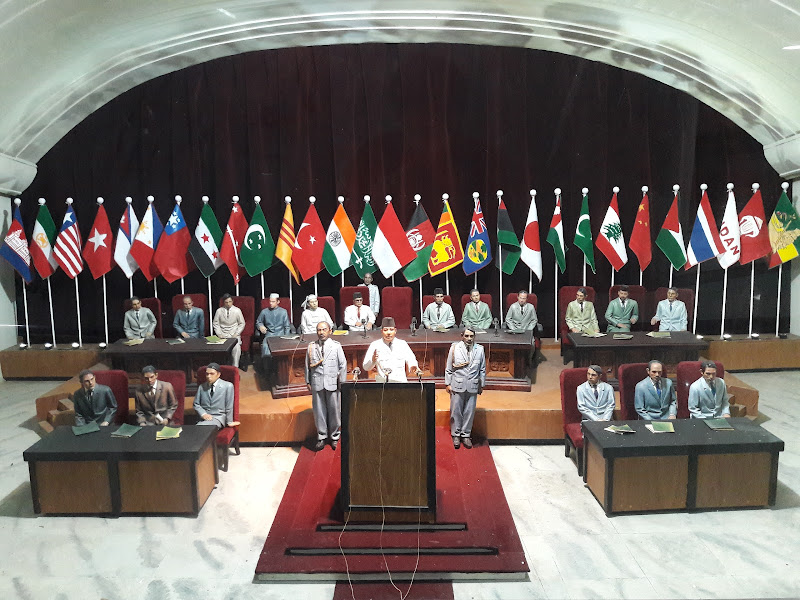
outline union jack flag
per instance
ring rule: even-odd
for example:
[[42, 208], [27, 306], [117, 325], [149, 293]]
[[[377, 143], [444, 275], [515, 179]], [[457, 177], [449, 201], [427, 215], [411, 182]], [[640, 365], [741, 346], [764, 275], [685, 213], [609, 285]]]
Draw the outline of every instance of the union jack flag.
[[471, 224], [469, 237], [474, 237], [483, 234], [486, 230], [486, 225], [479, 199], [474, 199], [475, 206]]

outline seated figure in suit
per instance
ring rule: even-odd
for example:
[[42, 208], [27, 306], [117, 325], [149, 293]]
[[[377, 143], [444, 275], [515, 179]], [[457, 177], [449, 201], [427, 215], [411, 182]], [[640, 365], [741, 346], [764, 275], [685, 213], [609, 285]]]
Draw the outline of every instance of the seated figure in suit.
[[222, 296], [223, 302], [223, 306], [217, 309], [213, 319], [213, 324], [214, 334], [223, 339], [229, 339], [233, 338], [237, 339], [237, 344], [232, 348], [231, 353], [233, 365], [238, 367], [241, 355], [241, 334], [244, 330], [245, 324], [245, 320], [242, 311], [238, 307], [234, 306], [232, 297], [228, 292]]
[[614, 389], [607, 383], [599, 380], [603, 369], [596, 365], [590, 365], [587, 370], [587, 381], [577, 387], [577, 405], [578, 409], [586, 420], [595, 421], [607, 421], [612, 419], [615, 406]]
[[192, 338], [203, 338], [205, 331], [205, 318], [203, 310], [198, 308], [194, 308], [192, 298], [186, 295], [183, 299], [183, 309], [176, 312], [173, 322], [173, 326], [180, 337], [185, 339]]
[[434, 293], [434, 302], [430, 303], [425, 309], [422, 316], [422, 322], [425, 328], [430, 329], [449, 329], [455, 325], [455, 319], [452, 307], [444, 302], [444, 293], [442, 288], [435, 288]]
[[477, 396], [481, 394], [486, 382], [486, 372], [485, 355], [483, 347], [479, 344], [474, 343], [475, 332], [467, 327], [462, 333], [462, 340], [452, 344], [449, 350], [446, 365], [445, 376], [446, 390], [451, 395], [450, 414], [451, 434], [454, 448], [458, 449], [462, 443], [466, 449], [472, 449], [471, 432], [476, 408]]
[[172, 384], [158, 380], [158, 372], [151, 364], [142, 368], [142, 384], [135, 389], [135, 403], [137, 423], [141, 426], [168, 424], [177, 408], [177, 399]]
[[599, 327], [597, 318], [593, 304], [586, 300], [586, 289], [582, 287], [576, 291], [576, 300], [570, 302], [567, 306], [565, 317], [566, 323], [571, 332], [593, 334], [599, 332]]
[[83, 370], [79, 375], [81, 388], [72, 395], [75, 411], [75, 426], [82, 426], [94, 421], [103, 426], [108, 426], [113, 420], [117, 411], [117, 401], [110, 387], [96, 383], [94, 374], [89, 370]]
[[657, 308], [655, 316], [651, 320], [651, 324], [654, 325], [659, 322], [659, 331], [687, 331], [687, 326], [688, 316], [686, 307], [683, 301], [678, 300], [678, 293], [676, 288], [670, 287], [667, 293], [667, 299], [659, 302]]
[[462, 325], [474, 331], [486, 331], [491, 327], [492, 321], [492, 315], [488, 305], [480, 300], [480, 291], [474, 288], [470, 293], [470, 300], [464, 308], [462, 315]]
[[324, 321], [329, 324], [331, 330], [335, 327], [334, 323], [330, 315], [326, 309], [319, 307], [317, 294], [309, 294], [301, 305], [304, 309], [301, 318], [300, 333], [305, 334], [311, 334], [315, 333], [317, 324]]
[[637, 322], [639, 317], [638, 303], [634, 300], [629, 298], [629, 289], [627, 285], [621, 285], [618, 291], [618, 298], [610, 302], [606, 311], [605, 316], [608, 325], [607, 332], [630, 332], [631, 326]]
[[701, 365], [702, 376], [692, 384], [689, 389], [688, 407], [692, 418], [710, 419], [711, 418], [730, 417], [729, 397], [725, 381], [716, 377], [716, 364], [712, 361], [704, 361]]
[[[292, 332], [292, 327], [286, 310], [279, 306], [279, 294], [275, 293], [271, 293], [269, 297], [269, 306], [261, 311], [256, 322], [256, 327], [265, 337], [273, 337], [287, 335]], [[262, 357], [272, 356], [265, 339], [261, 345], [261, 351]]]
[[635, 386], [634, 399], [634, 407], [640, 418], [646, 420], [654, 420], [675, 419], [677, 414], [677, 406], [676, 393], [671, 380], [667, 378], [662, 378], [663, 366], [661, 362], [653, 360], [648, 363], [647, 372], [648, 376]]
[[139, 298], [134, 296], [130, 299], [131, 305], [131, 309], [126, 312], [124, 316], [124, 332], [127, 339], [137, 339], [152, 338], [157, 324], [156, 317], [149, 308], [143, 307]]
[[521, 333], [527, 331], [532, 331], [536, 328], [538, 321], [536, 311], [533, 305], [527, 303], [528, 293], [524, 290], [520, 290], [517, 295], [518, 301], [512, 304], [508, 310], [505, 321], [505, 325], [508, 330], [515, 333]]
[[341, 344], [337, 341], [330, 339], [331, 330], [327, 322], [321, 322], [317, 324], [318, 340], [308, 345], [305, 363], [305, 378], [308, 388], [312, 394], [312, 407], [317, 434], [315, 450], [323, 450], [326, 439], [330, 438], [332, 449], [336, 450], [341, 433], [341, 411], [340, 386], [347, 378], [347, 364]]
[[372, 329], [376, 319], [375, 315], [371, 308], [363, 305], [363, 295], [359, 292], [353, 293], [353, 304], [345, 308], [344, 315], [344, 322], [350, 330], [357, 331], [371, 330]]
[[233, 421], [234, 389], [233, 384], [220, 378], [221, 374], [221, 369], [218, 363], [209, 363], [206, 368], [206, 381], [198, 386], [193, 406], [199, 418], [198, 425], [212, 425], [220, 429], [227, 426], [233, 427], [240, 423]]

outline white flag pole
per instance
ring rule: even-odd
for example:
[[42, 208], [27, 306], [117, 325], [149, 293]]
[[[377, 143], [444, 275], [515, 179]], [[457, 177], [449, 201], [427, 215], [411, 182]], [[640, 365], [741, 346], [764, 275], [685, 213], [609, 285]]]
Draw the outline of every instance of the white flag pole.
[[129, 279], [129, 297], [133, 297], [133, 286], [132, 275]]
[[424, 313], [423, 300], [423, 292], [422, 277], [420, 277], [418, 281], [419, 281], [419, 298], [420, 312], [421, 318]]
[[[504, 317], [503, 310], [504, 304], [503, 295], [503, 291], [502, 246], [498, 241], [498, 264], [500, 265], [499, 280], [499, 310], [500, 324], [502, 327]], [[502, 190], [497, 190], [498, 207], [502, 200], [503, 192]]]
[[261, 283], [261, 298], [264, 299], [265, 297], [265, 285], [264, 272], [262, 271], [260, 275]]
[[[154, 298], [158, 298], [157, 283], [157, 276], [153, 277], [154, 294]], [[150, 195], [146, 197], [148, 202], [148, 207], [151, 207], [154, 201], [154, 196]], [[155, 252], [156, 248], [154, 247], [153, 249], [155, 254]], [[153, 241], [155, 245], [155, 240], [153, 240]]]
[[[211, 280], [210, 275], [207, 279], [208, 297], [209, 315], [209, 319], [213, 321], [213, 315], [214, 313], [212, 299], [212, 291]], [[208, 323], [209, 327], [210, 334], [213, 335], [213, 328], [212, 323]]]
[[696, 333], [697, 314], [699, 295], [700, 269], [700, 263], [698, 263], [697, 266], [696, 282], [695, 293], [694, 305], [693, 324], [693, 333], [697, 334]]
[[449, 295], [450, 295], [449, 275], [449, 271], [447, 271], [445, 272], [446, 278], [446, 294]]
[[728, 276], [728, 269], [727, 266], [724, 270], [723, 287], [723, 296], [722, 311], [721, 322], [720, 339], [723, 339], [725, 331], [726, 307], [727, 298]]
[[614, 287], [615, 283], [615, 274], [616, 272], [612, 265], [611, 280], [611, 287]]
[[583, 282], [582, 284], [585, 288], [586, 284], [586, 265], [587, 267], [586, 257], [584, 253], [583, 260], [583, 279], [582, 277]]
[[[749, 313], [748, 336], [752, 337], [753, 331], [753, 316], [754, 300], [753, 296], [754, 292], [754, 281], [755, 261], [751, 261], [751, 271], [750, 290]], [[751, 187], [753, 195], [759, 188], [761, 186], [757, 183], [753, 183]]]
[[52, 343], [54, 348], [56, 347], [56, 341], [54, 321], [53, 310], [52, 290], [51, 283], [49, 275], [47, 279], [48, 291], [49, 305], [50, 319], [52, 339]]
[[[559, 338], [560, 325], [558, 317], [558, 261], [554, 251], [554, 331], [554, 340], [557, 342]], [[561, 188], [555, 188], [554, 192], [556, 199], [556, 207], [558, 207], [558, 203], [561, 192]], [[563, 230], [563, 216], [562, 218], [562, 232]]]
[[[104, 327], [105, 339], [105, 343], [108, 345], [109, 341], [107, 303], [107, 294], [106, 277], [104, 273], [102, 276], [103, 298]], [[98, 206], [102, 206], [105, 200], [101, 197], [97, 197], [97, 202]]]
[[[29, 326], [28, 309], [26, 287], [26, 283], [24, 279], [22, 279], [23, 305], [25, 318], [26, 340], [26, 344], [30, 347], [30, 335]], [[21, 198], [15, 198], [14, 201], [15, 206], [18, 207], [21, 205]], [[18, 320], [16, 317], [16, 310], [15, 312], [15, 319], [18, 324]], [[33, 266], [31, 264], [31, 270], [33, 270]]]
[[314, 276], [314, 294], [317, 295], [318, 295], [318, 281], [316, 273]]
[[[78, 334], [78, 342], [79, 346], [82, 346], [82, 338], [81, 323], [80, 308], [81, 306], [79, 294], [78, 275], [76, 274], [73, 278], [75, 285], [76, 309], [76, 315]], [[70, 196], [65, 200], [68, 207], [72, 205], [74, 201]]]
[[669, 279], [669, 284], [668, 284], [670, 288], [673, 287], [673, 274], [674, 268], [672, 264], [670, 262]]
[[782, 270], [783, 262], [779, 266], [778, 275], [777, 298], [776, 319], [775, 336], [778, 337], [779, 335], [780, 313], [781, 299]]

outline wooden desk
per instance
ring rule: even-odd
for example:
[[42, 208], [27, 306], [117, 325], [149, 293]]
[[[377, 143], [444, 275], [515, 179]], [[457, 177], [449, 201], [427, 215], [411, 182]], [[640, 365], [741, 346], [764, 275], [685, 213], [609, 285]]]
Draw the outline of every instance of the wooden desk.
[[730, 419], [734, 431], [713, 431], [700, 419], [673, 420], [675, 433], [653, 434], [645, 428], [646, 421], [627, 421], [614, 423], [628, 423], [637, 433], [621, 435], [604, 431], [610, 422], [584, 422], [584, 478], [589, 488], [608, 515], [615, 513], [689, 509], [709, 509], [774, 505], [777, 486], [778, 456], [784, 448], [784, 442], [747, 418]]
[[[532, 348], [532, 332], [517, 335], [503, 330], [497, 336], [493, 331], [476, 335], [476, 342], [483, 346], [487, 357], [487, 390], [530, 391], [532, 376], [535, 380], [535, 371], [529, 359]], [[309, 394], [305, 381], [304, 362], [308, 344], [317, 339], [316, 335], [306, 334], [302, 343], [299, 339], [291, 340], [274, 337], [265, 338], [273, 357], [274, 371], [272, 391], [274, 397], [298, 396]], [[406, 341], [414, 353], [423, 372], [423, 382], [433, 382], [438, 388], [443, 388], [447, 356], [452, 343], [461, 340], [461, 330], [454, 329], [444, 332], [438, 332], [422, 329], [413, 337], [410, 330], [398, 330], [397, 338]], [[349, 373], [356, 367], [362, 368], [364, 356], [371, 342], [381, 337], [380, 329], [365, 332], [350, 332], [346, 335], [336, 335], [331, 338], [341, 343], [346, 357]], [[375, 375], [375, 371], [361, 374], [360, 379], [374, 379]]]
[[197, 515], [218, 481], [215, 446], [217, 428], [209, 426], [184, 426], [179, 439], [156, 441], [155, 436], [159, 427], [145, 427], [131, 438], [111, 438], [117, 426], [101, 427], [99, 432], [75, 436], [70, 427], [59, 427], [25, 451], [22, 458], [29, 463], [31, 488], [35, 513], [56, 514], [184, 514]]

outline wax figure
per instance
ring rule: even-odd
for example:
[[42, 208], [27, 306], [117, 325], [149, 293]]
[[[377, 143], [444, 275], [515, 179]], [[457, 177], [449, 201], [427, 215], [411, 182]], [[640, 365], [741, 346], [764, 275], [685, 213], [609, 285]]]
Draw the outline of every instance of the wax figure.
[[572, 301], [568, 304], [565, 316], [566, 323], [570, 331], [574, 333], [581, 333], [594, 334], [600, 331], [597, 318], [593, 304], [586, 300], [586, 289], [582, 287], [576, 291], [576, 300]]
[[632, 325], [638, 321], [639, 315], [638, 303], [634, 300], [629, 298], [629, 287], [623, 284], [618, 291], [618, 297], [610, 302], [606, 311], [605, 316], [608, 325], [607, 332], [629, 332]]
[[113, 420], [117, 411], [117, 401], [110, 387], [96, 383], [94, 374], [88, 370], [80, 371], [79, 379], [81, 386], [72, 396], [75, 412], [75, 425], [80, 426], [85, 425], [92, 421], [96, 422], [101, 426], [108, 426]]
[[139, 298], [134, 296], [130, 300], [132, 308], [125, 313], [123, 328], [127, 339], [139, 339], [152, 338], [157, 324], [156, 318], [150, 309], [142, 306]]
[[517, 302], [513, 303], [508, 309], [505, 321], [505, 325], [508, 330], [515, 333], [521, 333], [527, 331], [533, 331], [538, 324], [538, 320], [535, 308], [532, 304], [528, 304], [528, 294], [524, 289], [517, 293]]
[[192, 298], [184, 295], [183, 302], [183, 309], [176, 312], [173, 322], [173, 327], [181, 338], [203, 338], [205, 334], [205, 318], [203, 310], [198, 308], [194, 308]]
[[712, 361], [706, 361], [700, 364], [702, 376], [689, 387], [688, 407], [692, 418], [707, 419], [711, 418], [730, 417], [729, 397], [725, 381], [716, 377], [716, 364]]
[[369, 289], [370, 301], [370, 308], [376, 316], [379, 314], [380, 304], [380, 292], [377, 285], [373, 284], [373, 276], [369, 273], [364, 274], [363, 282], [358, 286], [365, 286]]
[[234, 366], [238, 367], [241, 355], [241, 334], [245, 326], [245, 320], [241, 310], [237, 307], [233, 305], [233, 299], [231, 295], [227, 293], [222, 296], [223, 302], [223, 306], [217, 309], [213, 321], [214, 332], [219, 338], [226, 339], [236, 338], [237, 343], [233, 348], [231, 353]]
[[[261, 311], [256, 321], [256, 328], [265, 336], [263, 338], [287, 335], [292, 332], [292, 327], [286, 310], [279, 306], [279, 295], [276, 293], [271, 293], [269, 297], [269, 306]], [[261, 351], [262, 357], [270, 357], [271, 355], [268, 344], [263, 340], [261, 346]]]
[[429, 329], [448, 329], [454, 327], [456, 322], [452, 307], [444, 302], [444, 293], [441, 287], [434, 290], [434, 302], [430, 303], [425, 309], [422, 316], [422, 320], [423, 326]]
[[412, 375], [417, 374], [418, 368], [417, 359], [406, 342], [400, 339], [396, 339], [396, 328], [394, 319], [390, 317], [384, 317], [381, 324], [382, 338], [371, 343], [365, 355], [363, 365], [364, 371], [371, 371], [374, 367], [377, 371], [375, 380], [378, 382], [407, 383], [407, 371], [411, 371]]
[[226, 426], [235, 426], [240, 424], [233, 420], [234, 390], [233, 383], [221, 379], [221, 369], [218, 363], [209, 363], [206, 368], [206, 381], [198, 386], [193, 406], [199, 418], [198, 425], [212, 425], [220, 429]]
[[446, 389], [451, 398], [450, 411], [450, 422], [451, 434], [454, 448], [458, 449], [462, 443], [468, 449], [472, 448], [471, 432], [475, 413], [477, 396], [481, 394], [486, 382], [486, 370], [484, 348], [479, 344], [474, 343], [475, 332], [468, 328], [462, 332], [461, 341], [453, 343], [449, 350], [446, 366], [445, 377]]
[[678, 300], [678, 292], [676, 288], [670, 287], [667, 293], [667, 299], [660, 301], [657, 306], [656, 314], [651, 320], [652, 325], [659, 323], [659, 331], [687, 331], [688, 314], [684, 302]]
[[305, 363], [305, 381], [312, 395], [312, 407], [317, 434], [315, 450], [323, 450], [327, 438], [331, 440], [331, 447], [336, 450], [341, 433], [341, 407], [340, 384], [346, 381], [347, 364], [341, 344], [337, 340], [330, 339], [331, 330], [327, 322], [319, 322], [316, 329], [318, 339], [308, 345]]
[[177, 401], [173, 386], [168, 382], [158, 381], [158, 372], [151, 364], [142, 368], [142, 381], [135, 391], [135, 404], [137, 423], [141, 426], [163, 425], [169, 423], [177, 408]]
[[671, 380], [667, 378], [662, 378], [663, 366], [661, 362], [653, 360], [649, 362], [647, 369], [647, 377], [641, 381], [635, 386], [634, 405], [636, 412], [641, 419], [654, 420], [675, 419], [677, 414], [677, 408], [676, 393]]
[[577, 387], [577, 405], [578, 409], [586, 420], [595, 421], [607, 421], [612, 419], [615, 406], [614, 389], [607, 383], [600, 381], [602, 368], [596, 365], [590, 365], [587, 370], [587, 381]]
[[[363, 295], [359, 292], [353, 293], [353, 304], [345, 308], [344, 315], [344, 322], [350, 330], [357, 331], [371, 330], [372, 329], [376, 319], [375, 315], [371, 308], [363, 305]], [[362, 325], [362, 320], [367, 321]]]
[[312, 334], [316, 332], [316, 325], [323, 321], [329, 324], [332, 330], [335, 326], [333, 321], [327, 310], [318, 306], [318, 297], [313, 294], [309, 294], [301, 305], [304, 309], [301, 318], [300, 332], [304, 334]]
[[492, 321], [492, 316], [488, 305], [480, 300], [480, 293], [476, 288], [470, 291], [470, 301], [465, 305], [462, 316], [462, 325], [476, 331], [486, 331], [491, 327]]

